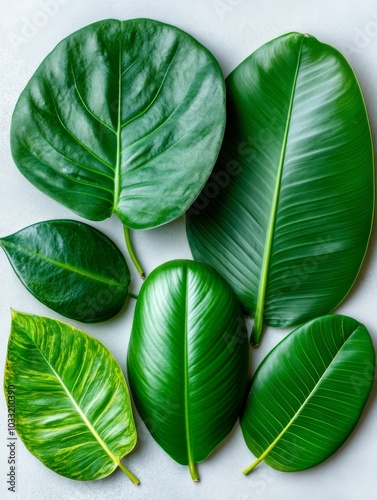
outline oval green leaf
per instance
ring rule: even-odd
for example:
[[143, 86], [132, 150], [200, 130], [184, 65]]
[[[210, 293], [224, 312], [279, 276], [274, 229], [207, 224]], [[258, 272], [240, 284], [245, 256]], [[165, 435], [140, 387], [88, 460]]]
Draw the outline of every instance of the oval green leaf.
[[7, 395], [9, 387], [14, 387], [15, 397], [16, 431], [30, 452], [45, 465], [60, 475], [77, 480], [93, 480], [108, 476], [119, 466], [134, 483], [138, 485], [138, 479], [121, 464], [120, 460], [135, 447], [137, 436], [128, 389], [121, 369], [106, 347], [96, 339], [64, 323], [51, 319], [17, 312], [13, 312], [11, 333], [8, 346], [4, 387]]
[[42, 63], [22, 93], [14, 111], [11, 133], [12, 155], [19, 169], [28, 180], [45, 193], [87, 219], [102, 220], [116, 213], [125, 226], [135, 229], [145, 229], [163, 224], [182, 215], [199, 194], [211, 172], [220, 148], [225, 126], [225, 85], [219, 65], [210, 52], [188, 34], [172, 26], [148, 19], [135, 19], [127, 21], [104, 20], [85, 27], [64, 39]]
[[139, 413], [155, 440], [174, 460], [183, 465], [189, 465], [191, 475], [195, 482], [199, 480], [195, 464], [204, 460], [229, 433], [237, 420], [245, 394], [248, 372], [248, 344], [246, 327], [236, 297], [230, 288], [216, 272], [203, 264], [190, 261], [174, 261], [165, 264], [153, 271], [144, 284], [138, 297], [128, 354], [128, 376], [133, 397]]
[[128, 296], [130, 280], [130, 273], [124, 257], [115, 244], [101, 232], [83, 223], [70, 220], [52, 220], [32, 225], [10, 236], [0, 239], [0, 243], [17, 275], [26, 288], [42, 303], [64, 316], [86, 323], [92, 323], [104, 321], [116, 315], [124, 305]]
[[374, 202], [374, 167], [371, 135], [363, 97], [353, 71], [340, 53], [311, 36], [291, 33], [264, 45], [236, 68], [227, 79], [228, 117], [224, 143], [212, 179], [190, 211], [188, 217], [188, 236], [194, 258], [208, 263], [220, 272], [231, 285], [244, 307], [255, 318], [252, 342], [258, 344], [264, 323], [278, 327], [294, 326], [330, 312], [344, 299], [355, 281], [365, 254], [371, 231]]
[[355, 320], [344, 316], [333, 315], [316, 319], [300, 327], [290, 334], [267, 355], [254, 376], [245, 411], [240, 422], [246, 445], [258, 459], [243, 473], [248, 474], [263, 460], [270, 466], [278, 470], [287, 472], [303, 470], [315, 466], [330, 457], [345, 441], [357, 423], [368, 397], [373, 383], [375, 367], [375, 355], [373, 345], [367, 329]]

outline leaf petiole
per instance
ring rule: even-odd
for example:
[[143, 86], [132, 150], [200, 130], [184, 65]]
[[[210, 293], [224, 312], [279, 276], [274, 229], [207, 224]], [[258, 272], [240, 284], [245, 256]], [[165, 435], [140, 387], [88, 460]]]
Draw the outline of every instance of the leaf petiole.
[[120, 468], [135, 485], [139, 485], [140, 484], [140, 480], [133, 474], [119, 461], [118, 464]]
[[260, 345], [260, 341], [263, 331], [263, 316], [259, 314], [257, 314], [254, 319], [254, 323], [250, 339], [250, 343], [252, 347], [257, 347]]
[[263, 457], [260, 457], [260, 458], [256, 460], [247, 468], [242, 472], [244, 473], [242, 474], [247, 475], [255, 469], [263, 459]]
[[124, 232], [126, 244], [130, 257], [132, 261], [140, 275], [143, 280], [146, 276], [142, 266], [141, 265], [137, 257], [131, 240], [130, 231], [128, 227], [124, 226]]
[[190, 462], [189, 465], [189, 469], [191, 477], [192, 478], [194, 482], [199, 482], [200, 480], [196, 465], [194, 462]]

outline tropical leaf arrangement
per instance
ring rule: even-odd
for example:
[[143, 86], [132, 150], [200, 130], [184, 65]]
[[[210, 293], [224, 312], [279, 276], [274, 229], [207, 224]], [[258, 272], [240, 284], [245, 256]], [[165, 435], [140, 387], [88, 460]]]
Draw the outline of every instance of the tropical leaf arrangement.
[[[173, 460], [188, 467], [193, 481], [199, 481], [198, 464], [207, 458], [231, 431], [239, 418], [246, 445], [256, 459], [243, 473], [247, 474], [263, 461], [279, 471], [290, 472], [311, 468], [333, 455], [353, 431], [368, 398], [374, 377], [375, 353], [367, 328], [354, 319], [331, 313], [349, 293], [363, 263], [371, 233], [374, 205], [374, 163], [371, 133], [363, 96], [354, 73], [340, 52], [308, 35], [291, 33], [271, 41], [252, 54], [224, 80], [216, 58], [196, 40], [178, 28], [148, 19], [106, 20], [89, 25], [64, 39], [43, 61], [20, 96], [12, 118], [11, 147], [14, 160], [21, 173], [40, 190], [87, 220], [98, 221], [116, 214], [122, 223], [129, 256], [144, 279], [144, 269], [133, 249], [130, 231], [156, 227], [186, 214], [188, 240], [195, 260], [170, 261], [155, 269], [144, 281], [138, 296], [130, 295], [130, 271], [122, 252], [103, 232], [76, 220], [43, 221], [0, 238], [0, 244], [21, 282], [39, 301], [63, 316], [85, 323], [104, 322], [121, 313], [131, 296], [136, 304], [127, 360], [128, 379], [135, 407], [154, 439]], [[75, 480], [91, 480], [106, 477], [118, 467], [137, 485], [140, 480], [120, 462], [136, 446], [137, 436], [129, 391], [122, 370], [108, 350], [97, 340], [78, 329], [54, 319], [13, 311], [4, 384], [17, 387], [16, 431], [30, 452], [54, 472]], [[249, 340], [245, 316], [255, 319], [250, 342], [259, 345], [264, 326], [297, 327], [268, 354], [249, 382]]]

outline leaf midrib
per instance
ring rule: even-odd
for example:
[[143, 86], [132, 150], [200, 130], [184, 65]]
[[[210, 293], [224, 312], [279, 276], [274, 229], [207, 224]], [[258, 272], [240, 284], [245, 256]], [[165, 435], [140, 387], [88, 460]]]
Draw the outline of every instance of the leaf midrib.
[[[120, 20], [120, 37], [119, 60], [118, 98], [118, 117], [117, 128], [115, 132], [117, 140], [117, 146], [116, 161], [114, 181], [114, 194], [113, 213], [116, 213], [120, 199], [121, 193], [121, 175], [122, 157], [125, 150], [122, 150], [122, 132], [123, 128], [144, 115], [153, 105], [160, 94], [163, 87], [176, 54], [178, 51], [178, 45], [175, 49], [172, 57], [159, 87], [154, 97], [144, 110], [124, 123], [122, 123], [122, 81], [124, 74], [136, 61], [124, 71], [122, 71], [122, 50], [123, 28], [123, 22]], [[128, 146], [124, 149], [128, 149], [136, 143]], [[140, 140], [144, 140], [145, 136], [139, 139]], [[166, 150], [162, 151], [165, 153]]]
[[190, 431], [189, 392], [189, 370], [188, 347], [188, 302], [189, 282], [188, 284], [189, 276], [189, 272], [186, 268], [185, 275], [185, 299], [184, 322], [184, 394], [185, 416], [185, 434], [188, 458], [189, 465], [190, 464], [194, 463], [192, 449]]
[[282, 176], [287, 147], [295, 95], [302, 54], [303, 45], [305, 36], [303, 36], [298, 56], [296, 70], [292, 88], [285, 130], [282, 143], [281, 152], [272, 202], [270, 217], [267, 231], [261, 270], [261, 275], [256, 307], [254, 318], [254, 327], [257, 331], [261, 332], [263, 325], [266, 296], [274, 236], [275, 231], [278, 207], [281, 188]]
[[16, 244], [5, 240], [0, 240], [0, 246], [3, 246], [4, 250], [8, 247], [22, 252], [32, 257], [38, 258], [41, 260], [71, 272], [85, 277], [117, 288], [124, 288], [124, 285], [115, 281], [90, 272], [83, 269], [72, 266], [56, 260], [46, 256], [37, 252], [34, 252], [24, 246]]
[[116, 134], [117, 144], [116, 161], [114, 181], [114, 195], [113, 214], [116, 210], [120, 199], [120, 191], [121, 187], [120, 184], [121, 180], [120, 175], [121, 164], [122, 150], [122, 139], [121, 141], [122, 131], [121, 115], [122, 107], [122, 79], [123, 75], [122, 68], [122, 49], [123, 27], [123, 22], [119, 20], [120, 26], [120, 35], [119, 52], [118, 69], [119, 73], [118, 80], [118, 118]]
[[67, 387], [59, 375], [53, 367], [40, 348], [26, 330], [24, 333], [29, 337], [31, 341], [35, 346], [38, 351], [60, 384], [67, 395], [77, 413], [82, 419], [85, 424], [95, 439], [105, 452], [117, 466], [121, 466], [120, 460], [111, 452], [105, 443], [94, 428], [86, 416], [77, 403]]
[[291, 419], [288, 423], [275, 439], [255, 462], [247, 469], [249, 472], [255, 468], [259, 463], [265, 459], [299, 416], [319, 387], [328, 374], [331, 367], [334, 363], [338, 356], [342, 353], [345, 346], [351, 339], [355, 334], [359, 328], [358, 326], [349, 336], [343, 343], [340, 347], [338, 351], [331, 361], [331, 363], [325, 368], [324, 372], [309, 394]]

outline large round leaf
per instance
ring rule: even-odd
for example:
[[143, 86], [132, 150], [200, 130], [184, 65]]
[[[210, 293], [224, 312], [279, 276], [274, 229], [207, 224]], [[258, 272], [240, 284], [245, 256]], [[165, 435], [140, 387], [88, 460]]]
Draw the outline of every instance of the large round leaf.
[[174, 261], [163, 265], [150, 274], [141, 290], [137, 303], [128, 354], [128, 373], [130, 385], [137, 409], [152, 435], [162, 448], [178, 463], [189, 466], [192, 478], [198, 480], [195, 464], [204, 460], [231, 430], [239, 414], [245, 393], [248, 371], [248, 346], [246, 329], [237, 300], [231, 289], [216, 272], [203, 264], [190, 261]]
[[17, 103], [12, 122], [11, 141], [14, 160], [25, 177], [44, 192], [87, 219], [103, 220], [115, 212], [126, 226], [136, 229], [150, 228], [165, 223], [182, 215], [200, 192], [214, 165], [222, 140], [225, 123], [225, 88], [220, 66], [208, 50], [186, 33], [172, 26], [147, 19], [136, 19], [127, 21], [107, 20], [92, 24], [74, 33], [61, 42], [43, 62], [29, 82]]
[[255, 374], [241, 425], [246, 444], [258, 459], [244, 472], [248, 473], [263, 460], [273, 468], [283, 471], [297, 471], [312, 467], [327, 459], [344, 443], [358, 421], [371, 389], [374, 377], [375, 359], [373, 344], [366, 328], [355, 320], [347, 317], [334, 315], [317, 319], [297, 329], [285, 338], [264, 360]]
[[119, 466], [133, 482], [138, 483], [138, 479], [121, 464], [120, 459], [134, 448], [137, 437], [128, 390], [122, 371], [110, 353], [99, 341], [68, 325], [48, 318], [14, 312], [8, 348], [4, 385], [6, 396], [11, 389], [15, 394], [15, 421], [17, 433], [31, 453], [47, 466], [59, 474], [76, 480], [91, 480], [106, 477]]
[[104, 321], [114, 316], [122, 309], [128, 296], [130, 277], [129, 269], [123, 255], [113, 242], [99, 231], [85, 224], [69, 220], [52, 220], [32, 225], [12, 235], [0, 239], [0, 245], [4, 250], [12, 266], [23, 284], [37, 299], [52, 309], [65, 316], [87, 323]]
[[354, 282], [364, 257], [371, 229], [374, 199], [374, 173], [371, 135], [363, 98], [355, 75], [343, 57], [334, 49], [317, 41], [314, 37], [293, 33], [277, 39], [260, 48], [231, 73], [227, 80], [228, 102], [228, 122], [224, 144], [213, 177], [201, 196], [193, 206], [188, 217], [188, 236], [194, 257], [212, 265], [227, 279], [239, 297], [243, 305], [255, 318], [252, 342], [259, 343], [263, 323], [281, 327], [291, 326], [330, 312], [343, 300]]

